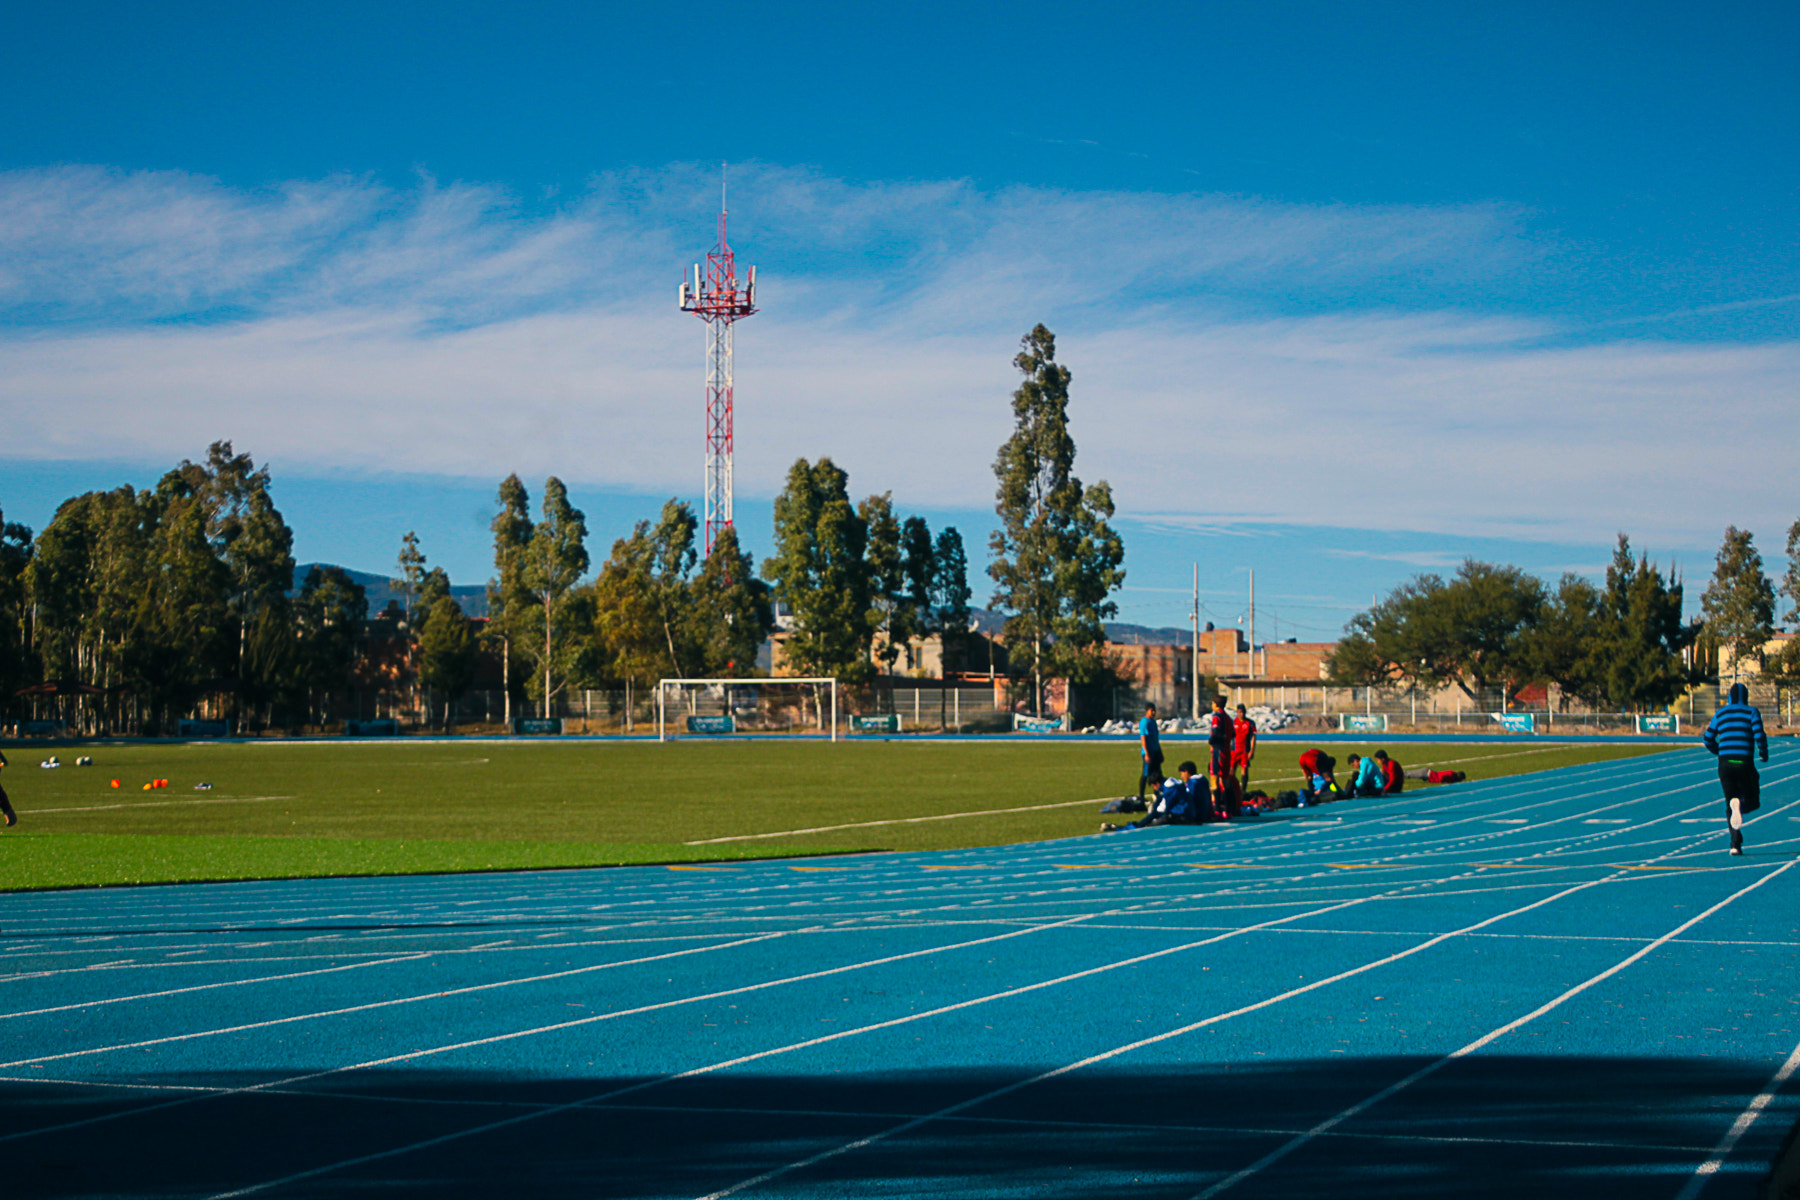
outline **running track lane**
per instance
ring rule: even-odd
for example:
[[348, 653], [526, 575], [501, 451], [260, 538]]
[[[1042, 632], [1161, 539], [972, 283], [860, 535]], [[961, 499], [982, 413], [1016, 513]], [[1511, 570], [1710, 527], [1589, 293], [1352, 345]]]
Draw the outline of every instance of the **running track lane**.
[[1747, 1195], [1798, 1110], [1790, 1084], [1800, 1040], [1795, 852], [1800, 838], [1800, 757], [1784, 745], [1766, 770], [1765, 808], [1748, 829], [1750, 856], [1726, 859], [1711, 759], [1695, 751], [1340, 805], [1227, 828], [1159, 830], [993, 850], [723, 868], [229, 885], [0, 897], [0, 1051], [10, 1195], [334, 1195], [381, 1187], [408, 1193], [666, 1196], [1346, 1194]]

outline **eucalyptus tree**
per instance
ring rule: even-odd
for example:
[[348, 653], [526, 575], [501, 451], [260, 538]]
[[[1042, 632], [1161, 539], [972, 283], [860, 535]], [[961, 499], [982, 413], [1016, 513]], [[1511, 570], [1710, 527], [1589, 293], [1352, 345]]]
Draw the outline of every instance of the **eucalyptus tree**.
[[1741, 673], [1747, 663], [1761, 667], [1765, 647], [1774, 632], [1775, 591], [1765, 572], [1763, 561], [1750, 532], [1729, 526], [1717, 556], [1713, 578], [1702, 597], [1703, 628], [1710, 641], [1732, 653], [1735, 673]]
[[993, 560], [987, 571], [997, 584], [992, 603], [1008, 612], [1006, 638], [1023, 648], [1031, 668], [1034, 709], [1041, 711], [1044, 678], [1060, 675], [1081, 683], [1104, 675], [1104, 621], [1118, 610], [1109, 597], [1125, 580], [1123, 542], [1109, 523], [1115, 512], [1110, 487], [1103, 481], [1085, 488], [1073, 471], [1076, 447], [1068, 425], [1070, 370], [1055, 360], [1055, 336], [1041, 323], [1023, 338], [1014, 365], [1024, 378], [1013, 395], [1014, 432], [999, 450], [994, 466], [1000, 527], [991, 536]]
[[875, 624], [870, 619], [875, 591], [867, 558], [868, 525], [848, 499], [848, 475], [827, 457], [810, 464], [804, 457], [794, 463], [774, 507], [775, 554], [763, 562], [762, 575], [774, 584], [776, 598], [789, 609], [793, 621], [783, 648], [791, 665], [808, 674], [837, 677], [851, 684], [867, 683], [873, 673], [868, 653]]
[[886, 673], [890, 674], [911, 631], [905, 610], [904, 584], [900, 523], [894, 512], [889, 492], [869, 496], [857, 506], [857, 514], [866, 529], [865, 557], [870, 585], [872, 608], [867, 619], [873, 628], [885, 630], [887, 638], [877, 655]]
[[527, 490], [517, 475], [512, 473], [501, 483], [498, 492], [499, 511], [491, 523], [494, 540], [494, 561], [497, 574], [488, 584], [489, 634], [500, 641], [502, 657], [502, 677], [506, 719], [511, 720], [511, 687], [510, 654], [512, 646], [536, 603], [536, 599], [524, 581], [524, 565], [533, 530]]
[[565, 485], [554, 475], [546, 481], [539, 520], [523, 553], [522, 581], [536, 596], [540, 607], [541, 641], [532, 651], [537, 655], [546, 716], [557, 689], [556, 676], [560, 671], [566, 683], [572, 650], [579, 651], [558, 622], [560, 612], [590, 565], [585, 543], [587, 532], [584, 514], [569, 502]]
[[28, 573], [33, 551], [32, 531], [22, 524], [6, 521], [0, 512], [0, 716], [10, 708], [16, 691], [34, 681], [30, 641]]
[[457, 703], [474, 681], [477, 665], [477, 649], [472, 625], [455, 599], [446, 592], [431, 600], [420, 636], [419, 676], [425, 687], [442, 693], [444, 698], [444, 727], [447, 732], [453, 721]]
[[1607, 571], [1603, 598], [1602, 652], [1605, 696], [1622, 711], [1664, 708], [1687, 690], [1693, 678], [1684, 664], [1683, 653], [1697, 637], [1698, 626], [1683, 621], [1684, 587], [1672, 574], [1666, 576], [1644, 554], [1634, 558], [1627, 536], [1621, 533]]

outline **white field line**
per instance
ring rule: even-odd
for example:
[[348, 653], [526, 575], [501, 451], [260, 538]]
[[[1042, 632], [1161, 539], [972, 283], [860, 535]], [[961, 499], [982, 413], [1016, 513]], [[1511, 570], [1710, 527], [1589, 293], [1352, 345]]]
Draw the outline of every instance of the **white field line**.
[[1619, 962], [1543, 1004], [1343, 1110], [1196, 1195], [1193, 1200], [1208, 1200], [1281, 1160], [1317, 1136], [1358, 1115], [1445, 1066], [1482, 1049], [1631, 966], [1707, 918], [1789, 870], [1796, 863], [1791, 860], [1672, 929]]
[[[1107, 802], [1110, 797], [1045, 804], [914, 817], [876, 820], [834, 825], [695, 840], [682, 843], [692, 846], [803, 835], [852, 829], [947, 820], [1044, 810]], [[1472, 762], [1491, 761], [1495, 759], [1554, 752], [1564, 747], [1548, 747], [1515, 752], [1507, 754], [1448, 760], [1420, 765], [1438, 766]], [[1254, 786], [1278, 781], [1281, 777], [1272, 777], [1266, 781], [1253, 781]]]
[[1722, 1167], [1736, 1145], [1800, 1066], [1800, 1044], [1777, 1070], [1764, 1088], [1739, 1115], [1708, 1156], [1695, 1170], [1674, 1200], [1695, 1200], [1705, 1185]]
[[720, 1200], [792, 1172], [896, 1136], [1030, 1086], [1231, 1019], [1246, 1015], [1412, 956], [1449, 941], [1611, 880], [1611, 876], [1580, 883], [1518, 908], [1488, 918], [1474, 924], [1436, 936], [1395, 953], [1244, 1006], [1108, 1050], [970, 1098], [893, 1127], [785, 1165], [705, 1195], [701, 1200]]
[[27, 812], [28, 816], [51, 813], [77, 812], [144, 808], [183, 805], [211, 805], [265, 802], [297, 799], [297, 796], [250, 796], [246, 797], [228, 797], [175, 800], [137, 801], [95, 805], [45, 808], [33, 807]]
[[860, 828], [918, 823], [1072, 807], [1093, 804], [1105, 804], [1109, 798], [1096, 798], [1037, 805], [952, 813], [917, 817], [875, 820], [809, 828], [722, 837], [689, 841], [682, 844], [692, 846], [741, 841], [766, 839]]
[[[1380, 898], [1367, 896], [1248, 926], [1186, 944], [1163, 949], [979, 997], [718, 1062], [634, 1084], [592, 1096], [409, 1144], [349, 1159], [217, 1195], [210, 1200], [227, 1200], [371, 1162], [390, 1158], [562, 1112], [594, 1105], [666, 1083], [695, 1077], [867, 1033], [887, 1029], [1108, 972], [1260, 930], [1269, 926], [1320, 915]], [[524, 1031], [518, 1034], [480, 1040], [467, 1045], [477, 1045], [537, 1031]], [[1080, 917], [1062, 924], [1074, 924]]]

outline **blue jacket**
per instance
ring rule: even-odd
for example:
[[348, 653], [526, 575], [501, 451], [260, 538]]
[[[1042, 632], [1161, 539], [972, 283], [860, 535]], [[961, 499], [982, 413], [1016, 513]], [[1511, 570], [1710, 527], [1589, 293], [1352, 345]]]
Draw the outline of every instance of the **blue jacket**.
[[1768, 762], [1768, 744], [1759, 709], [1747, 703], [1748, 689], [1743, 683], [1735, 683], [1728, 692], [1728, 703], [1717, 710], [1703, 735], [1706, 748], [1720, 757], [1749, 759], [1754, 748], [1763, 762]]
[[1163, 784], [1161, 793], [1162, 801], [1158, 808], [1174, 818], [1193, 821], [1202, 821], [1210, 815], [1210, 790], [1205, 776], [1196, 775], [1185, 784], [1177, 777], [1166, 779]]

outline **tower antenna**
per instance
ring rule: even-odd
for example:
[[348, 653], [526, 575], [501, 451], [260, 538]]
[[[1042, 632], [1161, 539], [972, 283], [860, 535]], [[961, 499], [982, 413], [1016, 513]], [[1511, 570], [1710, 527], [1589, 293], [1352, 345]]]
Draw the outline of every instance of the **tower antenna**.
[[696, 263], [680, 289], [680, 308], [701, 318], [707, 327], [705, 491], [704, 512], [704, 543], [706, 555], [711, 553], [718, 531], [732, 525], [734, 436], [733, 323], [755, 313], [756, 267], [749, 265], [743, 287], [739, 287], [734, 255], [728, 243], [725, 163], [721, 163], [721, 201], [717, 245], [702, 264]]

